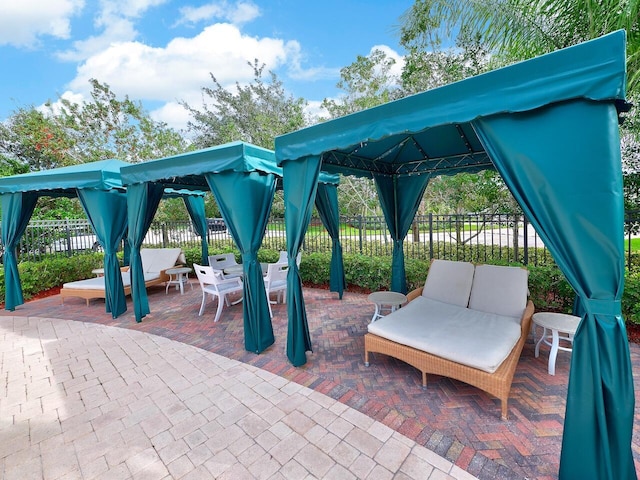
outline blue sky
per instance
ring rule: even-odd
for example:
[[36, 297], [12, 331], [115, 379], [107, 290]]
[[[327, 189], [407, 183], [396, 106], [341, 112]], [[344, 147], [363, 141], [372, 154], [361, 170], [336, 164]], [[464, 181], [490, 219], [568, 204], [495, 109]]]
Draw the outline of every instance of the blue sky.
[[0, 77], [0, 121], [20, 107], [39, 106], [48, 100], [55, 101], [61, 96], [80, 101], [87, 96], [90, 77], [108, 83], [116, 94], [142, 101], [155, 119], [164, 121], [177, 128], [184, 126], [188, 115], [178, 102], [184, 100], [194, 107], [201, 104], [201, 86], [211, 86], [210, 71], [225, 86], [251, 81], [253, 74], [247, 62], [257, 59], [277, 74], [290, 94], [308, 99], [311, 112], [324, 98], [337, 96], [340, 92], [335, 88], [341, 68], [352, 63], [358, 55], [368, 55], [373, 47], [382, 47], [401, 64], [403, 52], [398, 41], [399, 18], [414, 2], [407, 0], [243, 0], [238, 1], [178, 0], [20, 0], [0, 2], [0, 63], [3, 73]]

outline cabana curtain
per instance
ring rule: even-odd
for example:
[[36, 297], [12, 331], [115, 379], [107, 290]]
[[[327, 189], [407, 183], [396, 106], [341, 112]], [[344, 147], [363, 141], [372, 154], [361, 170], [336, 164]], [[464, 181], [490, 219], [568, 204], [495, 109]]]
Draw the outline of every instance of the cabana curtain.
[[302, 283], [296, 261], [297, 254], [299, 253], [312, 212], [317, 189], [321, 162], [319, 156], [309, 156], [297, 162], [285, 162], [283, 166], [284, 200], [286, 205], [285, 214], [286, 233], [289, 268], [287, 279], [287, 310], [288, 314], [287, 347], [287, 357], [294, 366], [300, 366], [306, 363], [306, 352], [312, 350], [311, 342], [302, 290]]
[[[622, 181], [616, 107], [610, 103], [600, 103], [581, 100], [556, 105], [525, 113], [493, 116], [477, 120], [473, 125], [500, 173], [578, 296], [583, 318], [574, 337], [559, 478], [595, 478], [606, 479], [635, 478], [635, 469], [630, 450], [634, 411], [634, 393], [629, 348], [620, 305], [623, 288], [624, 274]], [[588, 157], [597, 158], [598, 162], [580, 162]], [[557, 162], [558, 157], [576, 161]]]
[[205, 211], [205, 207], [204, 196], [198, 195], [184, 195], [183, 199], [187, 210], [197, 234], [201, 237], [201, 257], [202, 265], [208, 264], [208, 243], [207, 239], [208, 227]]
[[334, 184], [319, 183], [317, 190], [315, 202], [318, 213], [324, 225], [332, 239], [332, 253], [330, 271], [330, 291], [338, 293], [341, 300], [342, 298], [346, 282], [344, 273], [343, 260], [343, 252], [341, 243], [339, 237], [339, 216], [337, 192], [337, 186]]
[[261, 266], [258, 260], [257, 253], [261, 245], [266, 228], [276, 187], [275, 175], [258, 172], [244, 172], [225, 171], [225, 172], [204, 174], [215, 197], [228, 229], [241, 253], [244, 274], [243, 289], [244, 300], [243, 305], [245, 349], [259, 354], [275, 342]]
[[126, 194], [113, 190], [78, 189], [78, 196], [93, 229], [104, 251], [105, 304], [107, 313], [111, 313], [114, 319], [127, 310], [126, 301], [120, 268], [116, 253], [127, 228], [127, 213]]
[[145, 283], [140, 248], [164, 193], [164, 188], [161, 184], [147, 183], [130, 185], [127, 189], [128, 219], [128, 240], [130, 252], [131, 295], [133, 300], [135, 317], [137, 322], [141, 321], [143, 317], [150, 313], [148, 298]]
[[391, 290], [396, 292], [407, 293], [407, 287], [403, 246], [405, 238], [417, 211], [430, 177], [428, 174], [409, 176], [392, 176], [375, 174], [374, 178], [380, 202], [390, 234], [393, 240], [392, 267]]
[[14, 311], [15, 307], [24, 303], [24, 299], [17, 264], [16, 249], [34, 210], [39, 194], [32, 192], [17, 192], [15, 193], [5, 193], [1, 195], [2, 215], [2, 241], [5, 249], [3, 259], [5, 274], [4, 278], [5, 284], [5, 310]]

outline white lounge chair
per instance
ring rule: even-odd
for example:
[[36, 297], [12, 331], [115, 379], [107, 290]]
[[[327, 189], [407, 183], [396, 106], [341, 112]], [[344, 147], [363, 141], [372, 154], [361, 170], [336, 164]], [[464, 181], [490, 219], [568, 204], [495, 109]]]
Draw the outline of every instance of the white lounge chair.
[[[244, 291], [242, 280], [238, 277], [229, 279], [225, 279], [220, 271], [215, 270], [209, 266], [202, 266], [194, 263], [193, 267], [196, 274], [202, 290], [202, 301], [199, 313], [199, 316], [202, 316], [204, 310], [207, 294], [211, 295], [217, 298], [218, 304], [214, 322], [218, 321], [225, 303], [228, 303], [227, 295]], [[236, 304], [243, 300], [242, 298], [230, 304]]]
[[[162, 284], [170, 280], [169, 276], [164, 272], [168, 269], [178, 264], [185, 264], [184, 255], [180, 248], [144, 248], [140, 250], [144, 277], [146, 287]], [[88, 306], [90, 300], [96, 298], [105, 298], [105, 281], [104, 277], [96, 277], [92, 278], [65, 283], [60, 292], [61, 300], [64, 304], [65, 297], [79, 297], [85, 299]], [[131, 295], [131, 288], [129, 267], [123, 267], [121, 272], [125, 295]]]

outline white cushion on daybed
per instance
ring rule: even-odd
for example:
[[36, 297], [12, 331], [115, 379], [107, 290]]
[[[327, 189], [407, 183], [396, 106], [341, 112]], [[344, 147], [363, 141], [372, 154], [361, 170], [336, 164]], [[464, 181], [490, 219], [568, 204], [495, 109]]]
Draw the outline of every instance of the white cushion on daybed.
[[[105, 278], [102, 276], [67, 283], [63, 284], [63, 288], [76, 289], [99, 290], [105, 290]], [[128, 272], [121, 272], [122, 279], [124, 287], [130, 286], [130, 273]], [[144, 278], [145, 282], [158, 278], [160, 274], [158, 273], [145, 273]]]
[[170, 268], [175, 265], [182, 252], [180, 248], [142, 248], [140, 252], [144, 273], [150, 273], [152, 272], [157, 273]]
[[422, 296], [447, 303], [464, 307], [468, 305], [471, 290], [474, 277], [475, 266], [469, 262], [463, 262], [444, 260], [434, 260], [430, 265], [426, 281], [422, 292]]
[[473, 310], [423, 297], [418, 297], [407, 305], [368, 326], [369, 333], [380, 336], [395, 342], [421, 350], [446, 359], [491, 373], [495, 371], [511, 352], [521, 336], [520, 317], [511, 317]]
[[477, 265], [475, 269], [474, 279], [469, 301], [469, 308], [475, 310], [520, 318], [526, 308], [528, 293], [528, 272], [525, 268], [488, 265]]

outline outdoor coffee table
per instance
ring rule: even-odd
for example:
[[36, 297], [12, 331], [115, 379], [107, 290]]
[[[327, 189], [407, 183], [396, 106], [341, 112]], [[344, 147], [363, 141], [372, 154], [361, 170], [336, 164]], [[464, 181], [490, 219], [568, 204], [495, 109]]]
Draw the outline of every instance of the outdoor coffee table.
[[[540, 339], [536, 342], [535, 353], [536, 359], [539, 355], [540, 344], [544, 343], [551, 347], [548, 364], [548, 373], [555, 376], [555, 366], [558, 350], [568, 351], [572, 351], [573, 337], [582, 318], [575, 316], [566, 314], [549, 312], [534, 313], [532, 318], [534, 325], [534, 342], [535, 340], [535, 325], [539, 326], [543, 328], [543, 333]], [[560, 341], [569, 342], [571, 347], [560, 346]]]
[[386, 310], [390, 313], [407, 302], [407, 297], [401, 293], [389, 291], [380, 291], [372, 293], [367, 297], [369, 301], [375, 304], [375, 311], [371, 319], [371, 323], [384, 316], [382, 312]]
[[[166, 293], [168, 293], [169, 285], [176, 285], [176, 289], [180, 288], [179, 289], [181, 294], [184, 294], [184, 285], [188, 283], [188, 274], [193, 270], [188, 267], [176, 267], [165, 270], [165, 274], [169, 275], [169, 279], [166, 285]], [[192, 290], [194, 285], [191, 285]]]

